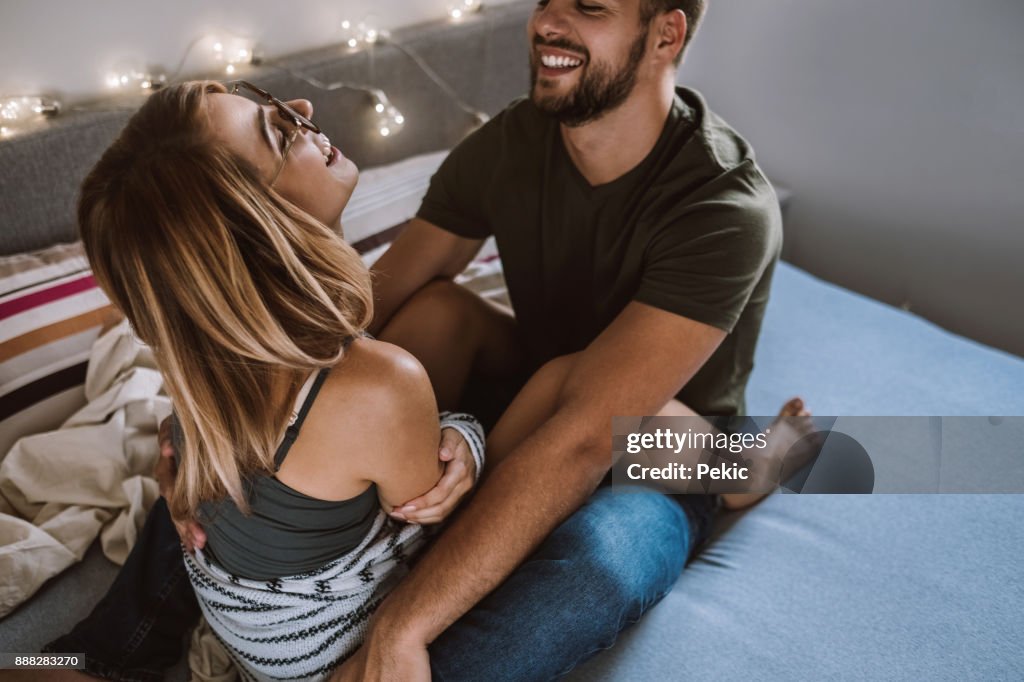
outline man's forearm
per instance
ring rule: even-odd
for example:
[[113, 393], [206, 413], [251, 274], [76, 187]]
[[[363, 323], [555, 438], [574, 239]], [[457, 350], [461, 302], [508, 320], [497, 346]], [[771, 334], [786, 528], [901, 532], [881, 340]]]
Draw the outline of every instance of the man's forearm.
[[557, 414], [517, 448], [490, 474], [473, 499], [378, 610], [374, 628], [376, 635], [386, 638], [406, 639], [412, 637], [429, 643], [497, 586], [566, 518], [582, 504], [597, 486], [610, 464], [610, 450], [607, 458], [587, 447], [581, 434], [568, 427], [574, 420]]

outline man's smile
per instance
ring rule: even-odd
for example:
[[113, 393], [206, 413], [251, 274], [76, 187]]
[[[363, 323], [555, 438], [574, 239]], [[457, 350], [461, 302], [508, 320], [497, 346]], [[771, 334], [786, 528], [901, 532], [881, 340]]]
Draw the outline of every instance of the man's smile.
[[538, 39], [534, 39], [534, 60], [539, 77], [551, 79], [570, 73], [588, 62], [588, 53], [585, 48], [573, 46], [566, 41], [552, 41], [553, 44], [545, 44]]

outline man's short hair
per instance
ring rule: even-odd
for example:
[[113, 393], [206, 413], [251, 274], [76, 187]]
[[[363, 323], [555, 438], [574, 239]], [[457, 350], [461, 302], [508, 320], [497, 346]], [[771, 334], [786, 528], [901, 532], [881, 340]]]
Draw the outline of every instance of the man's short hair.
[[698, 27], [706, 10], [707, 0], [641, 0], [640, 15], [642, 24], [646, 24], [657, 15], [674, 10], [681, 10], [686, 16], [687, 29], [683, 46], [676, 58], [676, 64], [680, 63], [681, 59]]

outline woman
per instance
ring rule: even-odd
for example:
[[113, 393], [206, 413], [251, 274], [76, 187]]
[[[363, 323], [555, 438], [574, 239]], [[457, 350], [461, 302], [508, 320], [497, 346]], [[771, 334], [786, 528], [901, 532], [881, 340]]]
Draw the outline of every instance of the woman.
[[[424, 529], [390, 519], [387, 512], [433, 487], [442, 474], [437, 455], [439, 423], [434, 395], [424, 368], [406, 351], [363, 335], [372, 315], [371, 277], [355, 251], [332, 230], [355, 187], [357, 170], [309, 119], [308, 102], [282, 103], [247, 83], [238, 84], [268, 102], [264, 106], [211, 82], [191, 82], [158, 91], [148, 100], [94, 168], [83, 185], [78, 215], [82, 238], [98, 282], [157, 358], [176, 412], [178, 474], [169, 502], [173, 517], [201, 522], [208, 538], [205, 547], [184, 559], [207, 621], [246, 676], [321, 680], [358, 645], [373, 611], [407, 559], [420, 547]], [[463, 433], [482, 467], [482, 433], [472, 418], [456, 415], [442, 421]]]

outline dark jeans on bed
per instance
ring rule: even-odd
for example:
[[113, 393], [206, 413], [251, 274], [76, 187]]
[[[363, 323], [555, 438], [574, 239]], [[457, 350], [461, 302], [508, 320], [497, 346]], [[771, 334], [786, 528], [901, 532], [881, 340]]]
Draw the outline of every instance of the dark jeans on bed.
[[[600, 650], [611, 646], [621, 630], [633, 623], [670, 590], [695, 549], [708, 537], [714, 513], [714, 499], [705, 496], [667, 497], [652, 491], [620, 492], [603, 486], [561, 526], [498, 588], [439, 637], [430, 647], [433, 678], [439, 682], [493, 680], [539, 680], [560, 677]], [[182, 657], [184, 637], [201, 613], [185, 570], [181, 545], [162, 497], [151, 510], [143, 531], [109, 591], [90, 615], [67, 634], [46, 645], [46, 652], [84, 652], [87, 672], [112, 680], [162, 680], [164, 670]]]

